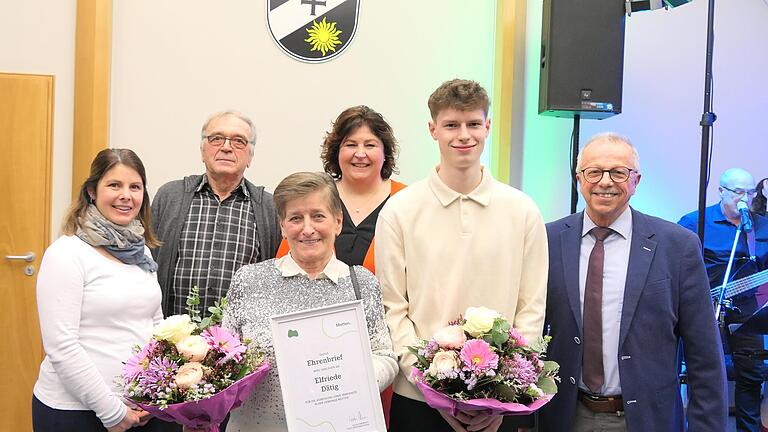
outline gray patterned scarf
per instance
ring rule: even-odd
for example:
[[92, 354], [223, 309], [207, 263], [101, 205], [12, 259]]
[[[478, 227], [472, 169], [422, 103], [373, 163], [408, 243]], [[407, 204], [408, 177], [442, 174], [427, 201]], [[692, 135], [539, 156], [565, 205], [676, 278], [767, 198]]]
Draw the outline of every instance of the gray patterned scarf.
[[90, 203], [85, 215], [80, 221], [80, 226], [76, 233], [77, 237], [94, 247], [102, 247], [114, 257], [126, 264], [139, 266], [143, 271], [154, 272], [159, 268], [153, 259], [145, 255], [144, 228], [139, 219], [134, 219], [128, 226], [117, 225], [105, 218], [94, 205]]

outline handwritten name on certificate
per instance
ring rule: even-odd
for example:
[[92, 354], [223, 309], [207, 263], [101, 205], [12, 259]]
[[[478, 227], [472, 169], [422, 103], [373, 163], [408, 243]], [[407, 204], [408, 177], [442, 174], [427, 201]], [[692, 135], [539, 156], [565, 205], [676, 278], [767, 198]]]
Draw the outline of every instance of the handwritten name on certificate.
[[370, 342], [361, 301], [356, 301], [272, 317], [271, 323], [276, 359], [288, 428], [292, 432], [340, 432], [347, 431], [364, 432], [368, 431], [385, 432], [385, 424], [372, 361]]

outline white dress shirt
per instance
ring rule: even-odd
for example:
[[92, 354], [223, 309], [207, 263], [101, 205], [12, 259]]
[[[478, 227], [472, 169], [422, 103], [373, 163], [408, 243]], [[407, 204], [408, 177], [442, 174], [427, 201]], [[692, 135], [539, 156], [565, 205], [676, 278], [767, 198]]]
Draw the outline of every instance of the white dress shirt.
[[[609, 226], [614, 232], [604, 240], [604, 261], [602, 307], [602, 332], [604, 379], [604, 384], [596, 394], [609, 396], [621, 394], [621, 387], [618, 362], [618, 348], [620, 328], [632, 233], [632, 211], [628, 208]], [[589, 233], [591, 229], [597, 226], [584, 211], [579, 268], [579, 284], [581, 309], [583, 314], [585, 288], [589, 257], [595, 243], [594, 237]], [[583, 390], [589, 392], [582, 378], [578, 386]]]

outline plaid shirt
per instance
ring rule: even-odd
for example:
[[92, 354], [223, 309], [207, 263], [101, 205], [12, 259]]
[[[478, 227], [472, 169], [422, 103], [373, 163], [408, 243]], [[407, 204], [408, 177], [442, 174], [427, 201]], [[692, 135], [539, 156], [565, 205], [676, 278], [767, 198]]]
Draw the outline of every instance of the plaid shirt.
[[259, 257], [257, 230], [252, 205], [244, 181], [221, 203], [212, 190], [205, 175], [196, 191], [182, 229], [179, 241], [178, 256], [173, 277], [173, 286], [169, 294], [169, 303], [172, 314], [186, 314], [186, 300], [193, 286], [198, 286], [201, 301], [198, 307], [203, 317], [210, 315], [207, 309], [227, 293], [233, 273], [244, 265], [257, 262]]

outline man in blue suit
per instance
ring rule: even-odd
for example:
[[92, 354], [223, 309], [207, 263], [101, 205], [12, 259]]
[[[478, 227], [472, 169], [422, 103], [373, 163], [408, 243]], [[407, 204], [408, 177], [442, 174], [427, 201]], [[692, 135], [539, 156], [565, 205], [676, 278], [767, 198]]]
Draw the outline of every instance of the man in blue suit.
[[629, 139], [607, 132], [593, 137], [579, 154], [577, 177], [587, 210], [547, 224], [549, 247], [549, 273], [545, 327], [552, 337], [547, 356], [561, 365], [559, 392], [540, 413], [540, 432], [597, 431], [663, 432], [685, 430], [686, 421], [681, 400], [677, 369], [678, 344], [682, 340], [688, 367], [689, 402], [687, 412], [689, 431], [726, 431], [727, 399], [725, 372], [707, 277], [697, 236], [677, 225], [629, 208], [629, 202], [640, 180], [639, 158]]

